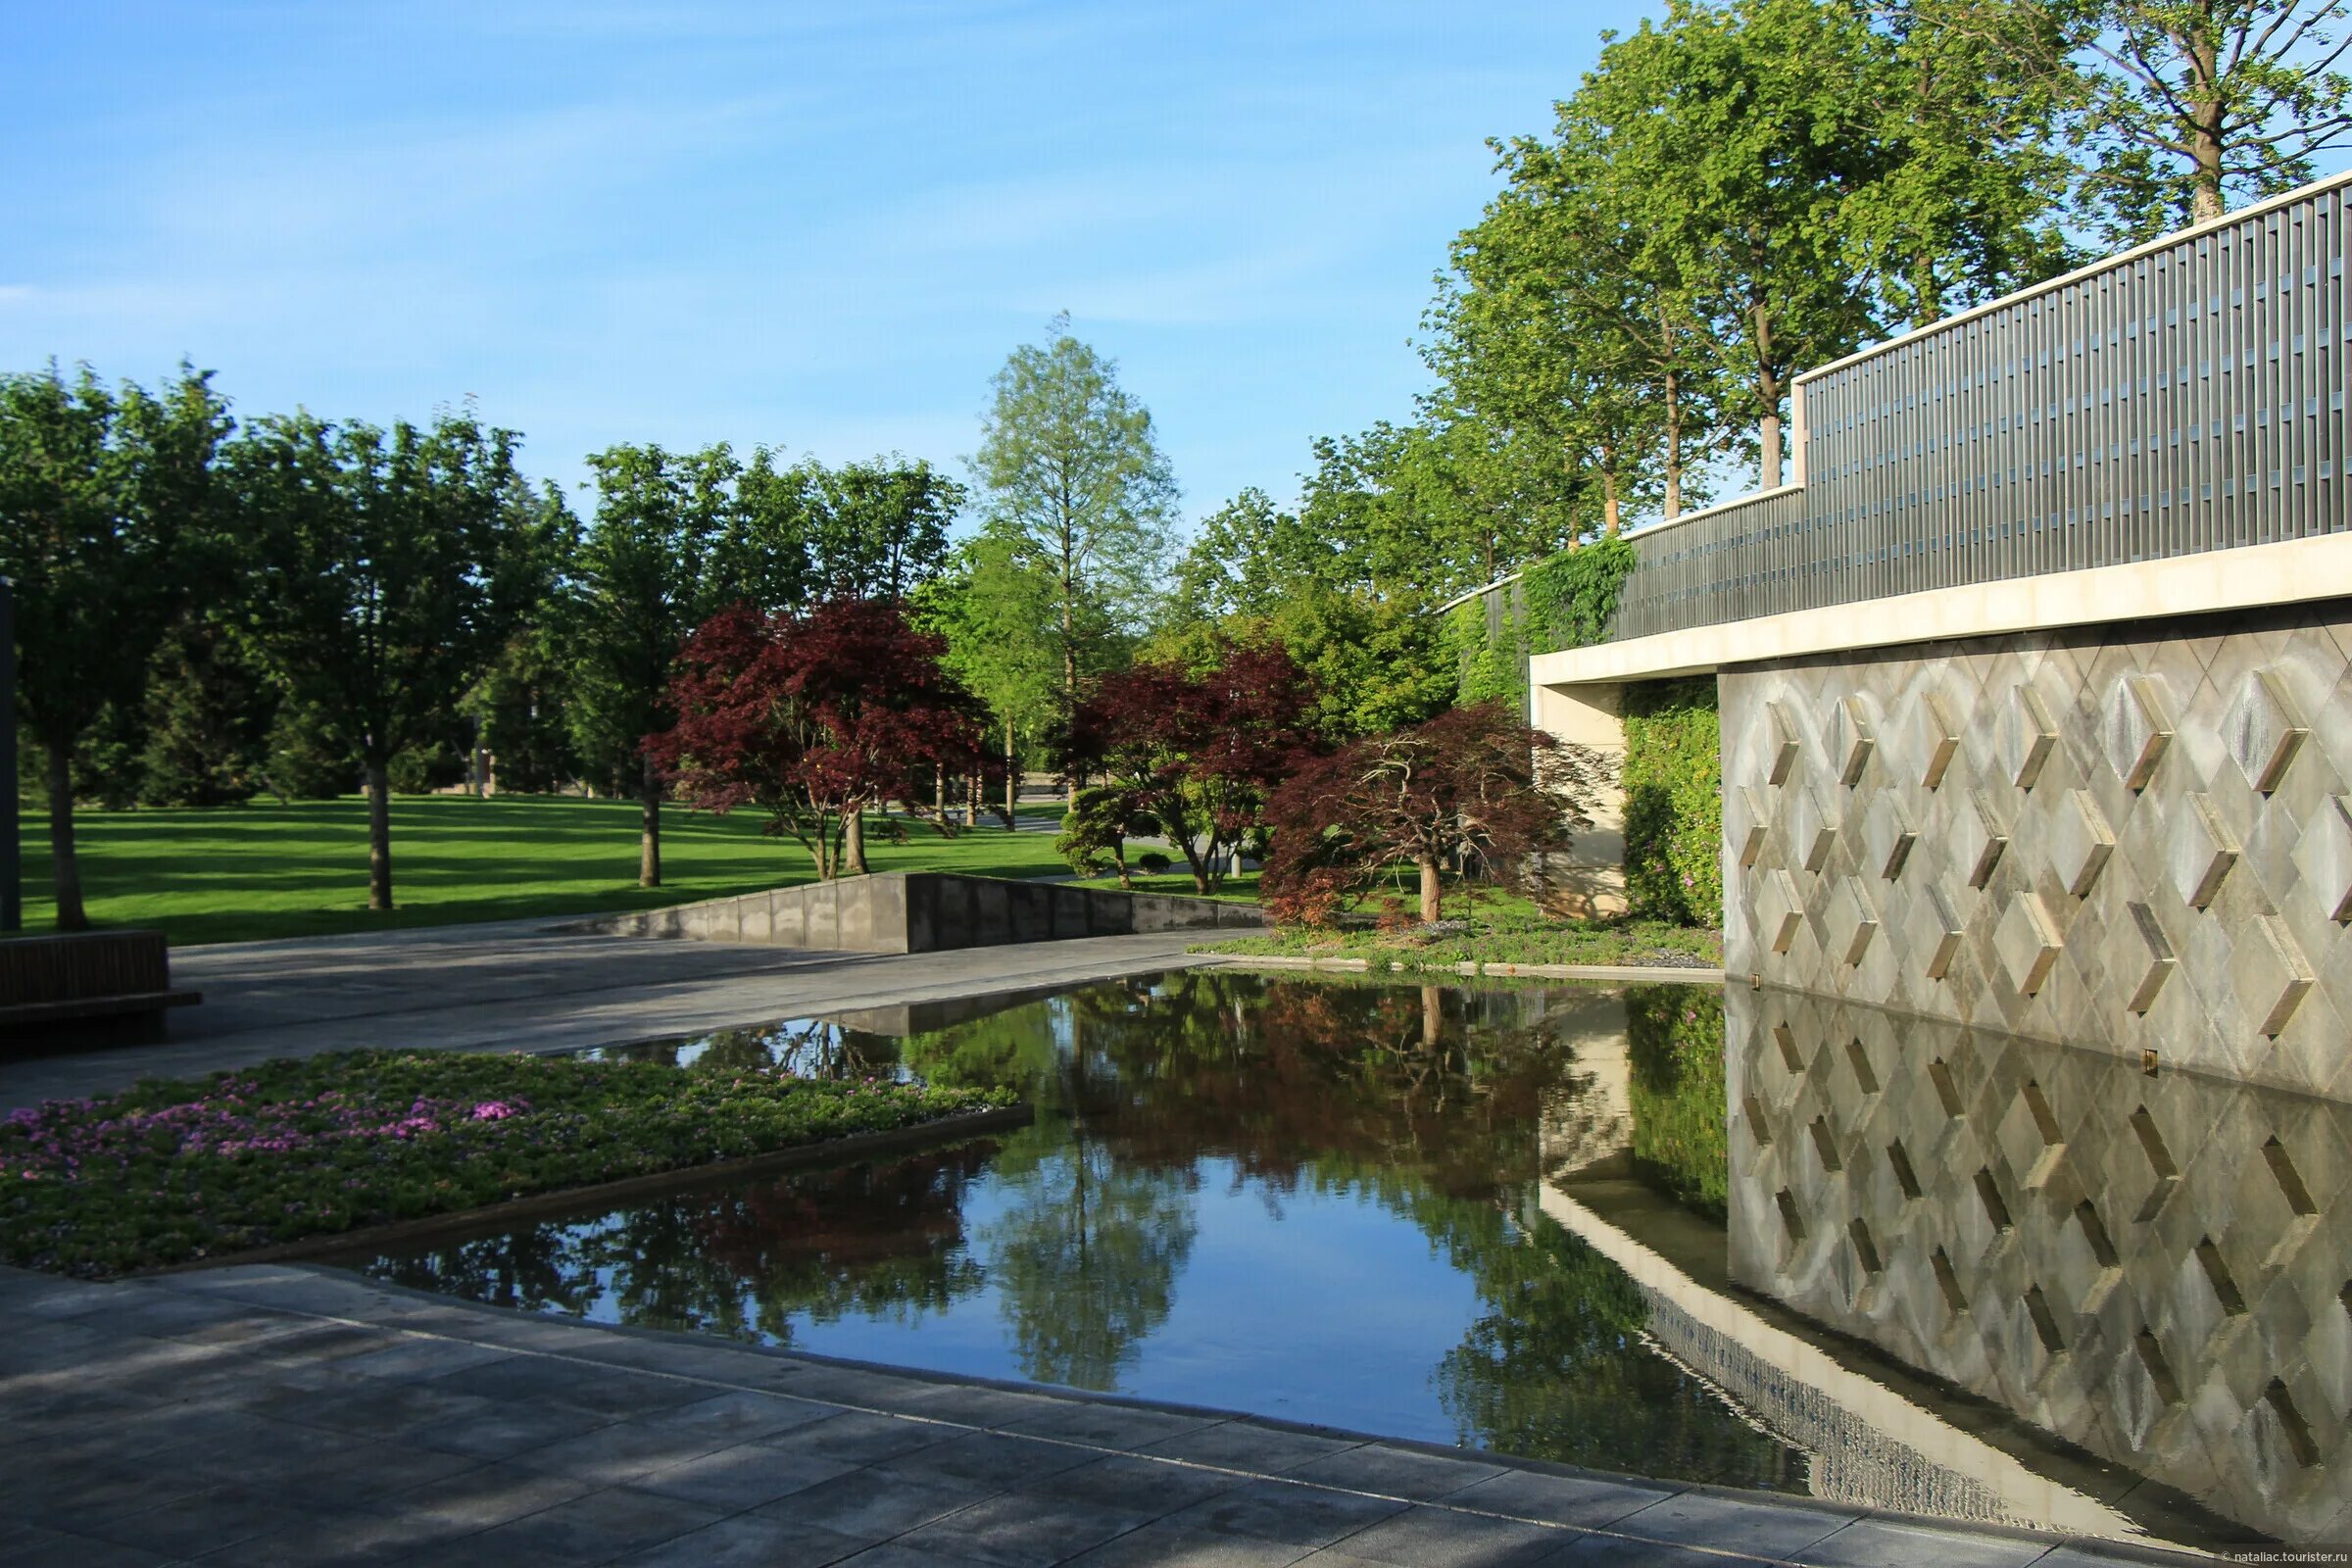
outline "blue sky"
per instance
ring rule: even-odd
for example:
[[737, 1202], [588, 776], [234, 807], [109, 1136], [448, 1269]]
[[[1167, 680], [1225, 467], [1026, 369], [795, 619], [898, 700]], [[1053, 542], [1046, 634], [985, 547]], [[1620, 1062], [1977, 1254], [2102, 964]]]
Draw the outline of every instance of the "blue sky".
[[1311, 438], [1407, 415], [1426, 377], [1409, 344], [1447, 244], [1495, 187], [1485, 136], [1544, 130], [1598, 48], [1598, 30], [1653, 9], [1636, 4], [1119, 5], [625, 3], [621, 0], [123, 4], [0, 0], [0, 368], [33, 368], [51, 357], [153, 383], [189, 356], [249, 415], [293, 408], [385, 422], [473, 395], [486, 417], [523, 430], [531, 472], [576, 482], [583, 453], [619, 440], [763, 442], [834, 462], [894, 449], [955, 465], [972, 449], [992, 370], [1062, 308], [1153, 411], [1194, 517], [1250, 484], [1291, 496]]

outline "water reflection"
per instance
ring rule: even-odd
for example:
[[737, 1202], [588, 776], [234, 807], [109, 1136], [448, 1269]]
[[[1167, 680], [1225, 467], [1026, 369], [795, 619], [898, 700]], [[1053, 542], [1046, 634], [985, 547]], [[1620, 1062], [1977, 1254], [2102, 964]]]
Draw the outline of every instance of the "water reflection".
[[2180, 1490], [2230, 1520], [2293, 1542], [2352, 1540], [2352, 1105], [2167, 1070], [2157, 1075], [2112, 1056], [1889, 1014], [1796, 993], [1734, 991], [1729, 1001], [1730, 1234], [1732, 1277], [2156, 1482]]
[[1619, 1470], [1797, 1491], [1891, 1509], [2212, 1546], [2261, 1534], [2308, 1542], [2347, 1536], [2344, 1415], [2352, 1396], [2351, 1110], [1778, 993], [1658, 988], [1424, 988], [1203, 970], [960, 1007], [952, 1022], [913, 1008], [631, 1049], [724, 1069], [784, 1062], [805, 1073], [1016, 1086], [1039, 1110], [1035, 1125], [1003, 1137], [877, 1163], [743, 1181], [356, 1263], [388, 1278], [536, 1310], [746, 1337], [851, 1357], [1220, 1406]]
[[944, 1152], [720, 1187], [361, 1262], [383, 1277], [540, 1310], [750, 1337], [843, 1355], [1237, 1408], [1676, 1477], [1802, 1489], [1809, 1461], [1644, 1336], [1644, 1297], [1598, 1252], [1544, 1216], [1536, 1202], [1546, 1133], [1593, 1085], [1584, 1058], [1624, 1039], [1625, 1000], [1602, 990], [1399, 988], [1206, 970], [1025, 1001], [943, 1028], [921, 1015], [738, 1031], [639, 1051], [717, 1066], [785, 1061], [811, 1074], [911, 1073], [934, 1082], [1018, 1085], [1040, 1111], [1033, 1127]]

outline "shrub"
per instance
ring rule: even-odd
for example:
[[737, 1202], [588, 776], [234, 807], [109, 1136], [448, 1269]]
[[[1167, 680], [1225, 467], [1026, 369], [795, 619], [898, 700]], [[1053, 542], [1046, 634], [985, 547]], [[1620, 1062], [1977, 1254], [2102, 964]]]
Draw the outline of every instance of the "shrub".
[[1137, 865], [1148, 875], [1160, 875], [1169, 871], [1173, 863], [1168, 856], [1158, 851], [1146, 851], [1137, 856]]

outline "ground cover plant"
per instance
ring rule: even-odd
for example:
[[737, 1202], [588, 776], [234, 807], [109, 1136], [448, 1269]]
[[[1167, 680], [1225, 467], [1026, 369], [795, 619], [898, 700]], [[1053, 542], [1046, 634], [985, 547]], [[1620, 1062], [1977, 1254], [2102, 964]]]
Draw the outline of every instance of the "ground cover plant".
[[[385, 912], [367, 908], [367, 808], [360, 799], [215, 808], [78, 812], [82, 885], [93, 923], [162, 928], [174, 945], [293, 937], [532, 916], [648, 908], [810, 881], [809, 858], [789, 842], [763, 836], [755, 816], [672, 812], [664, 834], [663, 886], [640, 889], [637, 802], [553, 797], [397, 796], [391, 806], [399, 858], [401, 906]], [[925, 830], [904, 845], [873, 831], [867, 853], [876, 872], [925, 870], [1015, 877], [1067, 873], [1048, 832], [1011, 833], [985, 817], [982, 826], [945, 839]], [[45, 845], [28, 834], [25, 845], [26, 926], [42, 930], [51, 920]], [[1025, 819], [1057, 818], [1059, 808], [1024, 810]]]
[[786, 1071], [521, 1055], [356, 1052], [266, 1063], [189, 1081], [146, 1081], [120, 1095], [22, 1108], [0, 1121], [0, 1263], [89, 1277], [108, 1277], [373, 1225], [462, 1212], [509, 1199], [778, 1152], [1014, 1102], [1008, 1091], [797, 1078]]
[[1494, 889], [1466, 887], [1450, 897], [1461, 916], [1429, 925], [1395, 916], [1331, 928], [1282, 927], [1263, 934], [1196, 944], [1194, 951], [1259, 956], [1363, 958], [1375, 967], [1453, 969], [1461, 964], [1549, 964], [1717, 967], [1723, 959], [1720, 932], [1657, 921], [1629, 919], [1564, 919], [1545, 912], [1525, 896]]

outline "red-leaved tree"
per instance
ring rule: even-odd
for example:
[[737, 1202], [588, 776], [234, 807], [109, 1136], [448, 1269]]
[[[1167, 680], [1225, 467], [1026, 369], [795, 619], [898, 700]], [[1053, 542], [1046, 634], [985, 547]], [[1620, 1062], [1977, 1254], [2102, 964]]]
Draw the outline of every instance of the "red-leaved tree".
[[1230, 648], [1219, 665], [1197, 674], [1173, 662], [1145, 662], [1104, 678], [1073, 715], [1066, 756], [1073, 773], [1102, 774], [1133, 810], [1156, 819], [1185, 858], [1199, 893], [1213, 892], [1233, 852], [1259, 830], [1267, 798], [1301, 759], [1313, 756], [1321, 743], [1309, 720], [1315, 694], [1309, 677], [1280, 644]]
[[1274, 840], [1261, 883], [1262, 901], [1277, 921], [1318, 924], [1331, 920], [1341, 903], [1395, 865], [1413, 865], [1419, 872], [1420, 919], [1433, 923], [1442, 917], [1440, 868], [1456, 857], [1487, 866], [1529, 854], [1566, 848], [1571, 832], [1589, 826], [1592, 792], [1610, 776], [1606, 760], [1586, 748], [1567, 746], [1524, 723], [1499, 703], [1454, 709], [1422, 723], [1358, 741], [1301, 767], [1273, 795], [1265, 815]]
[[[911, 628], [898, 605], [875, 599], [822, 602], [804, 613], [764, 614], [741, 603], [712, 617], [690, 635], [674, 665], [667, 702], [680, 717], [671, 729], [646, 738], [647, 753], [679, 784], [694, 808], [720, 813], [748, 805], [768, 812], [767, 832], [796, 839], [811, 854], [819, 878], [865, 872], [862, 812], [891, 798], [912, 799], [938, 769], [983, 776], [993, 764], [982, 741], [985, 707], [941, 666], [944, 640]], [[933, 825], [945, 835], [955, 830], [944, 814]]]

